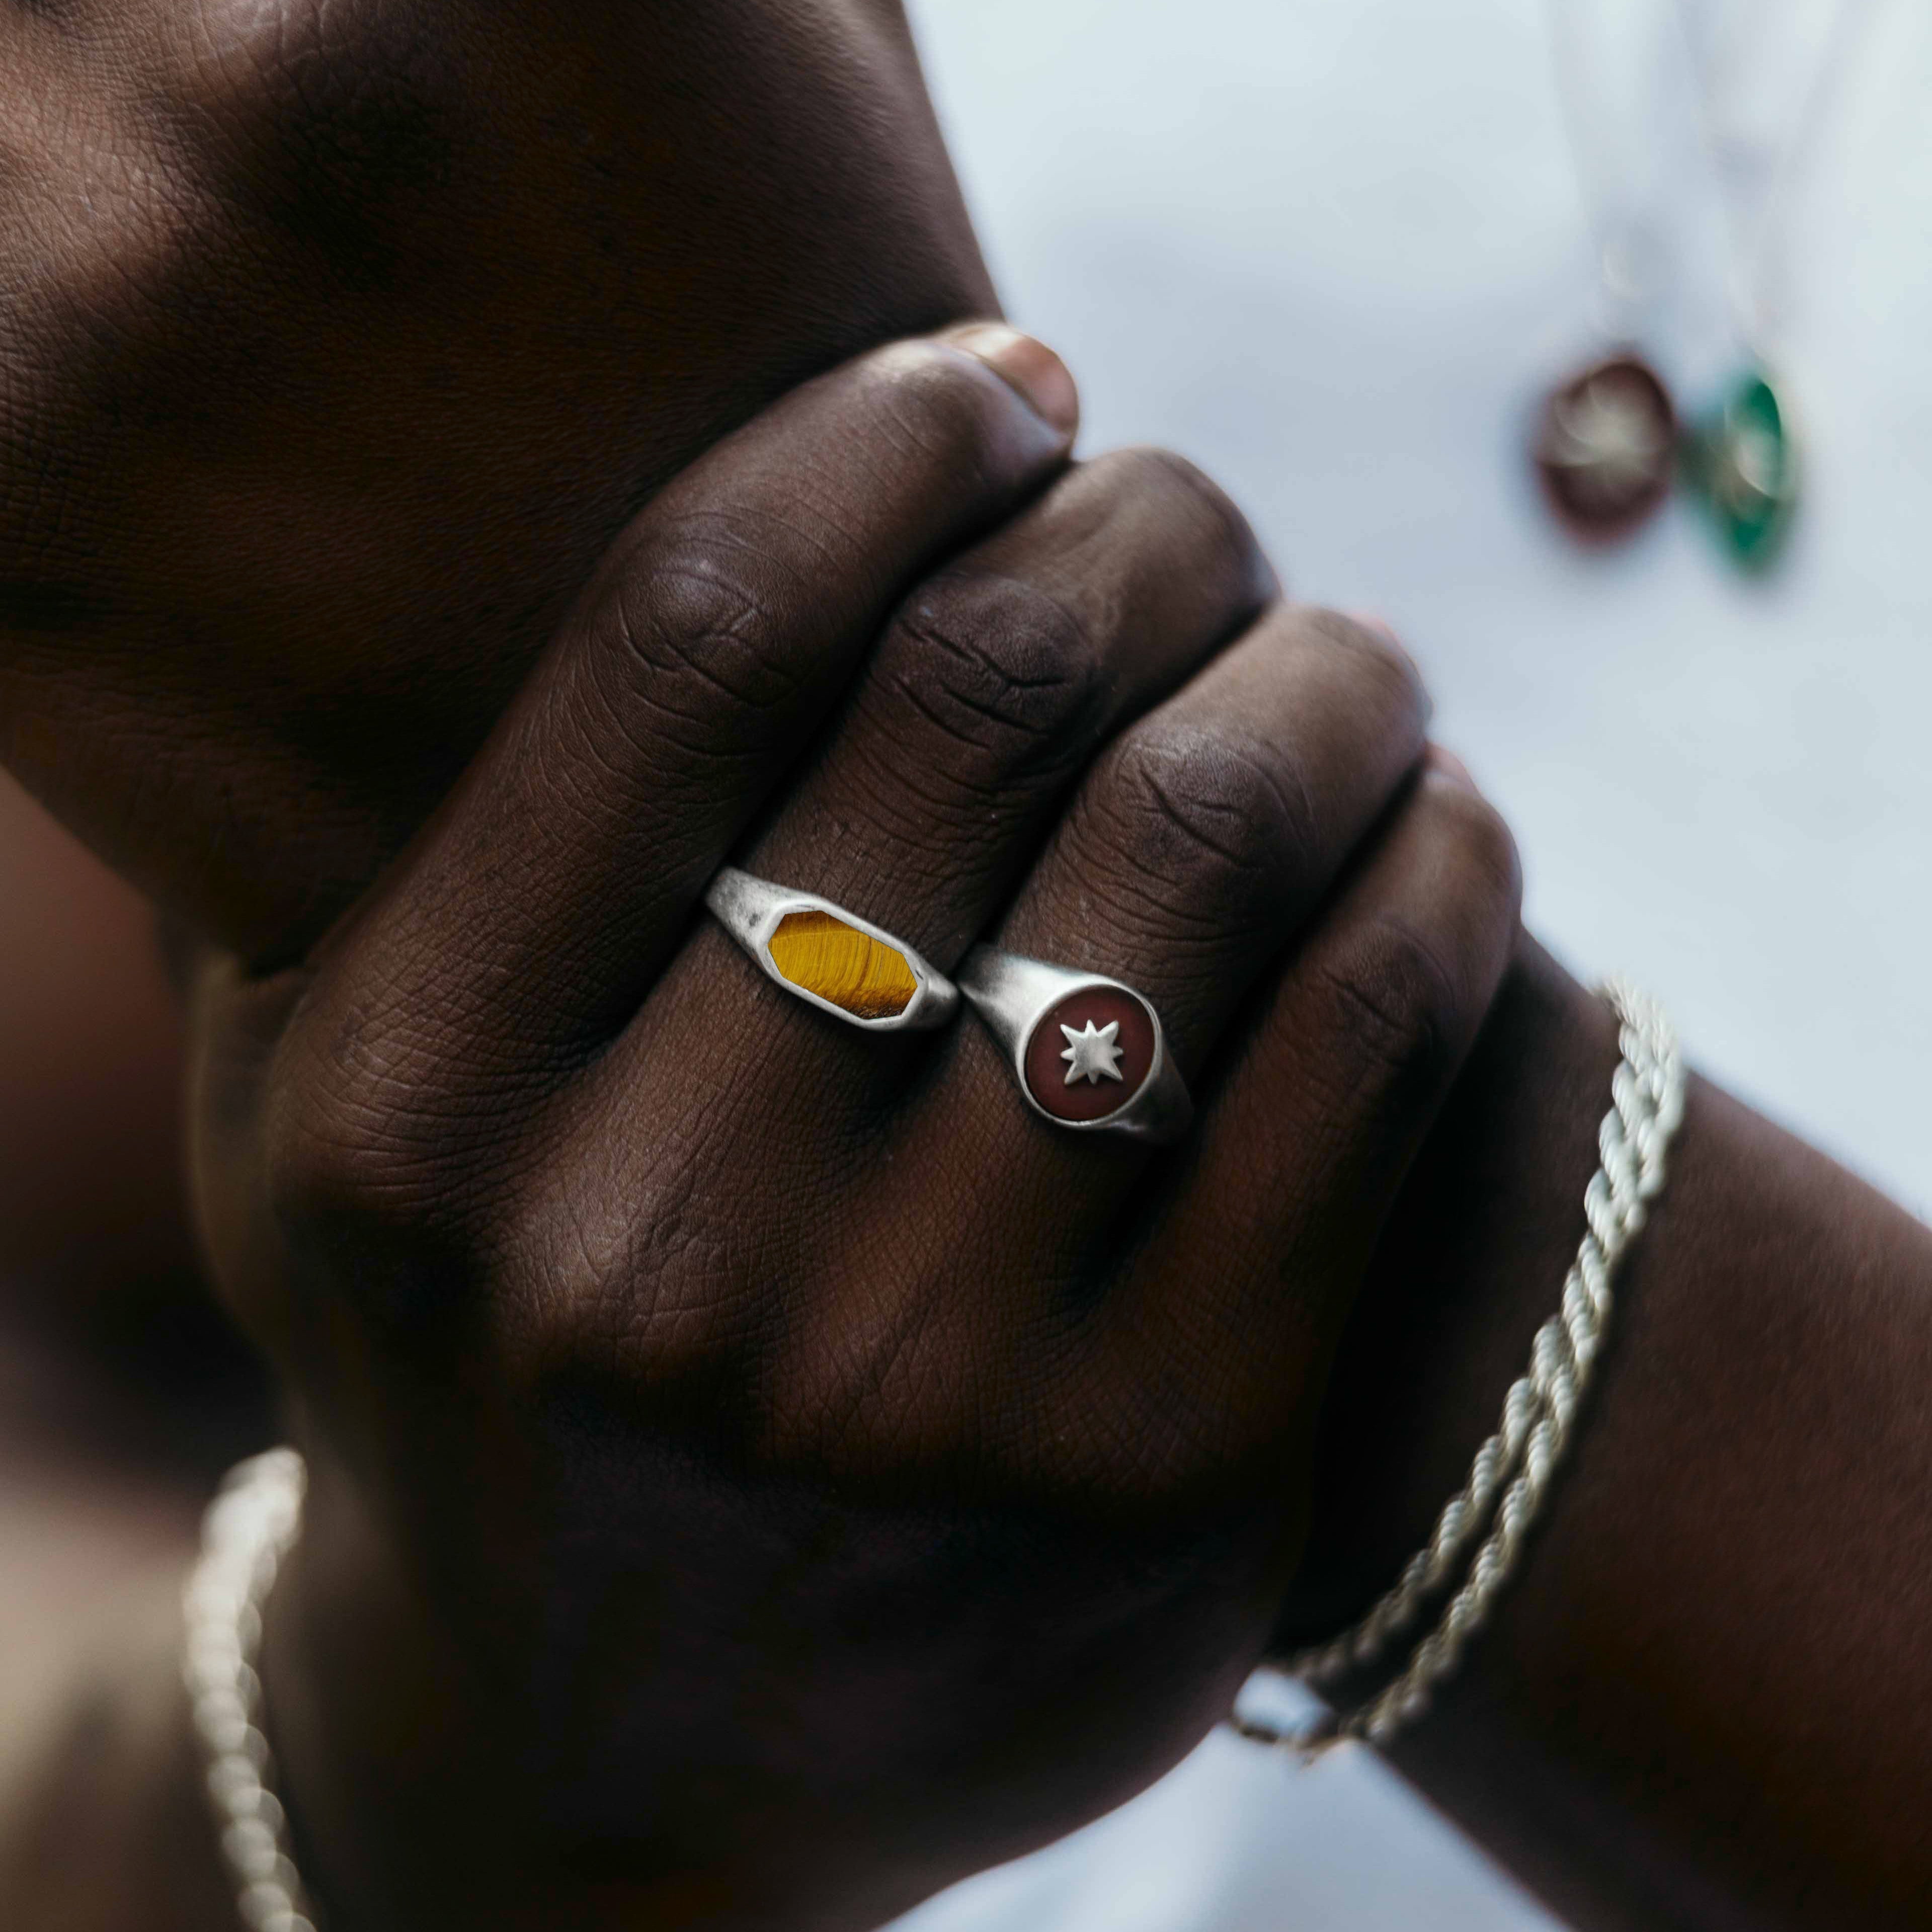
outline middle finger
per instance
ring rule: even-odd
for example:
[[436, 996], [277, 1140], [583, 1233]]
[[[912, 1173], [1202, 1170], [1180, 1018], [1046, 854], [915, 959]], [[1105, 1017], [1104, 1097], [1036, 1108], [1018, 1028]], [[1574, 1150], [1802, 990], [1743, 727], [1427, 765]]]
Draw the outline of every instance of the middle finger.
[[[922, 586], [902, 606], [797, 784], [746, 846], [742, 862], [754, 874], [832, 901], [950, 970], [1036, 858], [1060, 805], [1102, 742], [1162, 698], [1252, 616], [1275, 581], [1245, 523], [1216, 488], [1178, 458], [1126, 452], [1073, 471], [1019, 518]], [[882, 1091], [902, 1075], [908, 1042], [856, 1039], [844, 1024], [778, 992], [717, 928], [700, 929], [666, 979], [667, 999], [647, 1006], [606, 1075], [620, 1096], [658, 1048], [659, 1014], [675, 1014], [683, 1036], [717, 1043], [706, 1084], [719, 1091], [747, 1064], [756, 1068], [760, 1110], [795, 1097], [821, 1134], [844, 1114], [860, 1130], [878, 1118]], [[774, 1094], [772, 1068], [783, 1068], [785, 1094]]]
[[[1275, 610], [1174, 698], [1118, 740], [1096, 763], [1003, 925], [999, 944], [1022, 954], [1123, 981], [1152, 1002], [1180, 1072], [1194, 1082], [1255, 982], [1299, 932], [1396, 796], [1422, 753], [1428, 704], [1412, 663], [1386, 638], [1334, 614], [1291, 607]], [[1074, 1133], [1030, 1114], [1018, 1092], [1011, 1061], [990, 1036], [960, 1040], [904, 1136], [914, 1162], [940, 1140], [1000, 1213], [974, 1236], [996, 1262], [1015, 1226], [1046, 1231], [1031, 1252], [1036, 1271], [1052, 1274], [1058, 1255], [1077, 1255], [1141, 1181], [1146, 1153], [1112, 1132]]]

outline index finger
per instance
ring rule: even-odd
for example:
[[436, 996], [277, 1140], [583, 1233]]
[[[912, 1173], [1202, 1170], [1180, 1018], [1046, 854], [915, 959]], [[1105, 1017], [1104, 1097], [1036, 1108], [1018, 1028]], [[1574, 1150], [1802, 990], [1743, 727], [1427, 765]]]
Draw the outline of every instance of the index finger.
[[[523, 1091], [548, 1067], [572, 1064], [624, 1023], [679, 936], [704, 884], [844, 684], [896, 603], [930, 564], [1014, 508], [1065, 462], [1078, 408], [1070, 377], [1048, 350], [1000, 324], [883, 348], [803, 387], [718, 446], [661, 494], [620, 540], [572, 620], [452, 796], [371, 899], [323, 949], [310, 1003], [323, 1054], [336, 1058], [350, 1024], [362, 1066], [394, 1067], [445, 1115], [463, 1088]], [[351, 1009], [335, 1012], [328, 985], [341, 985]]]

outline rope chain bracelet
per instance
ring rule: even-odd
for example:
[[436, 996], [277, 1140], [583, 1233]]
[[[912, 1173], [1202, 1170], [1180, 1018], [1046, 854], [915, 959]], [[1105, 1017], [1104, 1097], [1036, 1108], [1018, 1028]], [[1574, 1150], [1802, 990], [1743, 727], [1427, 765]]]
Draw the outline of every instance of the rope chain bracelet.
[[262, 1721], [262, 1691], [255, 1665], [262, 1636], [262, 1611], [280, 1562], [299, 1531], [306, 1481], [305, 1465], [298, 1451], [284, 1447], [252, 1457], [232, 1471], [204, 1516], [200, 1553], [184, 1589], [184, 1673], [194, 1726], [206, 1753], [207, 1786], [224, 1858], [234, 1882], [241, 1921], [255, 1932], [316, 1932], [316, 1916], [288, 1849], [286, 1817], [272, 1789], [273, 1762]]
[[1559, 1308], [1534, 1336], [1528, 1371], [1509, 1388], [1498, 1430], [1480, 1445], [1462, 1490], [1443, 1508], [1426, 1545], [1412, 1558], [1394, 1586], [1357, 1624], [1330, 1640], [1294, 1654], [1278, 1668], [1317, 1692], [1382, 1660], [1392, 1642], [1408, 1634], [1474, 1545], [1465, 1578], [1400, 1672], [1366, 1702], [1300, 1727], [1287, 1729], [1237, 1714], [1228, 1721], [1240, 1736], [1311, 1759], [1334, 1743], [1352, 1736], [1381, 1744], [1427, 1710], [1434, 1688], [1454, 1671], [1469, 1641], [1484, 1625], [1517, 1564], [1565, 1449], [1607, 1333], [1616, 1269], [1665, 1181], [1666, 1149], [1682, 1116], [1685, 1077], [1675, 1031], [1658, 1004], [1618, 978], [1601, 989], [1620, 1020], [1620, 1061], [1612, 1078], [1612, 1106], [1599, 1128], [1600, 1165], [1584, 1190], [1585, 1232], [1564, 1282]]

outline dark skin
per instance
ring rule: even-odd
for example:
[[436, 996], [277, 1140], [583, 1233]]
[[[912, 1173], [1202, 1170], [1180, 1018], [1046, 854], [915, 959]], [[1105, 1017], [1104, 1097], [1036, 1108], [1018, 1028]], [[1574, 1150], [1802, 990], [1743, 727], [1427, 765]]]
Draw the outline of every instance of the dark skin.
[[[1501, 976], [1515, 921], [1514, 860], [1495, 815], [1449, 773], [1420, 771], [1423, 702], [1407, 663], [1374, 633], [1280, 604], [1239, 518], [1172, 458], [1109, 458], [1070, 473], [908, 593], [902, 574], [992, 491], [1026, 490], [1065, 444], [958, 350], [907, 344], [805, 388], [694, 466], [638, 520], [446, 808], [304, 969], [262, 981], [210, 964], [195, 993], [201, 1218], [224, 1286], [292, 1384], [314, 1474], [309, 1524], [267, 1659], [283, 1745], [328, 1891], [366, 1923], [866, 1924], [1116, 1802], [1199, 1737], [1259, 1653], [1296, 1552], [1311, 1424], [1334, 1337], [1388, 1202]], [[1000, 1056], [976, 1028], [854, 1056], [848, 1032], [770, 997], [694, 902], [725, 854], [855, 904], [946, 969], [982, 931], [1024, 952], [1129, 966], [1162, 1011], [1202, 1110], [1184, 1155], [1022, 1130]], [[857, 644], [869, 646], [782, 798], [768, 790]]]
[[[208, 81], [170, 11], [9, 17], [4, 28], [75, 106], [20, 173], [6, 231], [30, 292], [9, 309], [4, 716], [30, 781], [112, 856], [248, 967], [273, 970], [238, 1004], [238, 967], [205, 962], [201, 1168], [213, 1249], [227, 1289], [300, 1390], [319, 1474], [310, 1540], [276, 1622], [271, 1685], [317, 1870], [358, 1917], [435, 1922], [861, 1923], [955, 1872], [1018, 1849], [1156, 1773], [1208, 1723], [1267, 1633], [1312, 1498], [1312, 1537], [1288, 1604], [1311, 1627], [1357, 1604], [1425, 1528], [1554, 1299], [1615, 1050], [1595, 1004], [1526, 941], [1429, 1142], [1395, 1202], [1309, 1460], [1328, 1339], [1353, 1298], [1376, 1192], [1305, 1167], [1257, 1174], [1209, 1132], [1160, 1198], [1184, 1230], [1220, 1184], [1248, 1189], [1240, 1219], [1306, 1204], [1294, 1229], [1229, 1259], [1277, 1322], [1282, 1265], [1306, 1300], [1243, 1400], [1210, 1348], [1175, 1412], [1253, 1432], [1125, 1456], [1015, 1455], [1028, 1398], [1064, 1418], [1114, 1412], [1150, 1384], [1106, 1354], [962, 1425], [959, 1398], [1003, 1345], [915, 1216], [879, 1279], [917, 1290], [945, 1364], [908, 1408], [767, 1400], [741, 1334], [645, 1336], [614, 1378], [584, 1323], [506, 1322], [552, 1218], [508, 1213], [506, 1174], [535, 1177], [519, 1204], [638, 1212], [604, 1137], [557, 1132], [617, 1040], [641, 1079], [692, 1078], [693, 1041], [658, 1013], [729, 1012], [806, 1055], [782, 1104], [829, 1097], [880, 1066], [762, 1004], [716, 937], [682, 925], [708, 856], [736, 848], [767, 870], [809, 862], [821, 890], [918, 878], [864, 808], [888, 760], [851, 751], [867, 682], [917, 634], [886, 620], [977, 534], [938, 517], [909, 550], [874, 513], [848, 520], [864, 584], [834, 638], [774, 624], [744, 668], [784, 664], [773, 763], [831, 728], [785, 790], [661, 832], [676, 861], [660, 898], [636, 902], [631, 806], [680, 796], [664, 772], [601, 760], [616, 788], [581, 815], [571, 866], [508, 836], [574, 766], [500, 748], [466, 778], [460, 800], [345, 926], [334, 923], [448, 786], [632, 509], [718, 434], [800, 376], [868, 340], [988, 305], [896, 23], [883, 8], [461, 16], [334, 10], [321, 45], [256, 10], [272, 59], [223, 64], [220, 110], [189, 130], [154, 104], [200, 100]], [[1818, 1158], [1701, 1090], [1666, 1205], [1646, 1236], [1582, 1451], [1499, 1628], [1402, 1761], [1586, 1924], [1912, 1923], [1924, 1903], [1917, 1632], [1932, 1593], [1913, 1508], [1929, 1439], [1918, 1392], [1932, 1267], [1924, 1232]], [[1027, 533], [1000, 575], [1063, 586], [1064, 492], [1110, 489], [1112, 543], [1088, 547], [1089, 634], [1112, 640], [1134, 695], [1091, 719], [1021, 716], [1026, 754], [976, 781], [1036, 815], [984, 882], [978, 916], [1067, 956], [1080, 896], [1168, 864], [1190, 904], [1202, 889], [1195, 849], [1150, 855], [1106, 788], [1147, 765], [1123, 736], [1178, 686], [1210, 748], [1201, 797], [1244, 783], [1227, 750], [1282, 759], [1270, 794], [1313, 800], [1329, 830], [1236, 813], [1250, 860], [1197, 949], [1154, 918], [1130, 975], [1186, 1028], [1203, 1094], [1234, 1094], [1270, 1040], [1345, 1054], [1373, 1040], [1294, 1004], [1324, 940], [1382, 928], [1348, 917], [1349, 892], [1451, 878], [1400, 922], [1485, 962], [1439, 1011], [1406, 1101], [1381, 1092], [1340, 1138], [1393, 1192], [1499, 970], [1484, 909], [1494, 912], [1493, 825], [1442, 775], [1408, 776], [1420, 743], [1399, 664], [1345, 626], [1268, 608], [1223, 518], [1195, 525], [1196, 549], [1160, 548], [1176, 521], [1168, 466], [1054, 482], [1054, 456], [947, 473], [992, 479], [980, 520]], [[821, 1529], [829, 1498], [897, 1592], [943, 1589], [941, 1546], [988, 1524], [1010, 1552], [974, 1568], [965, 1669], [928, 1654], [910, 1728], [896, 1696], [841, 1700], [799, 1759], [772, 1761], [754, 1721], [724, 1732], [727, 1803], [612, 1822], [593, 1800], [607, 1775], [648, 1780], [658, 1721], [717, 1750], [742, 1658], [633, 1690], [651, 1722], [587, 1732], [551, 1684], [534, 1633], [583, 1574], [529, 1557], [530, 1526], [572, 1521], [559, 1473], [616, 1451], [641, 1514], [585, 1538], [689, 1573], [720, 1493], [814, 1498], [790, 1534]], [[164, 1619], [119, 1706], [122, 1749], [76, 1748], [40, 1784], [42, 1810], [90, 1859], [16, 1860], [10, 1904], [129, 1922], [129, 1899], [185, 1927], [226, 1923], [168, 1682]], [[492, 1129], [434, 1150], [400, 1218], [372, 1197], [368, 1082], [387, 1065]], [[1198, 1241], [1141, 1224], [1063, 1276], [1082, 1306], [1198, 1316]], [[991, 1653], [1036, 1653], [1042, 1624], [1136, 1606], [1125, 1646], [1074, 1645], [1093, 1691], [1042, 1723], [1040, 1686], [985, 1710]], [[398, 75], [418, 134], [425, 94], [456, 131], [412, 181], [366, 124], [352, 139], [325, 83], [351, 72]], [[1302, 736], [1243, 739], [1255, 688], [1231, 683], [1242, 639], [1274, 678], [1377, 667]], [[715, 1239], [694, 1281], [752, 1306], [758, 1263], [800, 1256], [832, 1174], [815, 1172], [764, 1233]], [[361, 1804], [335, 1768], [388, 1762], [368, 1747], [394, 1698], [364, 1698], [373, 1659], [414, 1689], [414, 1809]], [[1036, 1175], [1072, 1156], [1027, 1138], [964, 1031], [924, 1079]], [[919, 848], [950, 884], [880, 915], [943, 958], [964, 938], [944, 821]], [[321, 156], [340, 209], [304, 228], [301, 195], [259, 191], [290, 151]], [[1016, 1215], [1015, 1248], [971, 1270], [1030, 1283], [1067, 1196]], [[544, 889], [502, 908], [532, 923], [476, 932], [480, 866], [503, 862]], [[345, 1069], [346, 1015], [448, 1016]], [[562, 1011], [504, 976], [466, 979], [483, 956], [578, 968]], [[703, 76], [724, 74], [776, 103], [722, 140]], [[116, 200], [116, 143], [138, 99], [161, 155]], [[452, 1376], [448, 1333], [412, 1315], [453, 1278], [475, 1378]], [[1150, 572], [1168, 616], [1133, 636], [1108, 570]], [[962, 634], [1003, 694], [1026, 691], [984, 606]], [[540, 1828], [517, 1779], [539, 1750], [597, 1744], [573, 1782], [545, 1762]], [[154, 184], [187, 178], [220, 218], [154, 225]], [[1473, 840], [1472, 862], [1401, 862], [1441, 814]], [[706, 136], [704, 193], [661, 187], [682, 125]], [[334, 1164], [292, 1160], [283, 1118], [358, 1124], [328, 1138]], [[640, 1415], [683, 1444], [689, 1501], [634, 1438]], [[728, 1111], [712, 1151], [762, 1172], [761, 1130]], [[1071, 1190], [1115, 1228], [1125, 1180], [1078, 1169]], [[118, 272], [137, 236], [176, 296], [164, 308]], [[853, 1766], [848, 1840], [819, 1796], [829, 1761]], [[94, 304], [117, 324], [82, 355], [61, 325]], [[559, 1375], [573, 1423], [562, 1450], [537, 1427]], [[808, 1328], [760, 1362], [838, 1363]], [[613, 880], [626, 892], [623, 944], [598, 954]], [[1241, 882], [1287, 914], [1257, 934]], [[355, 93], [381, 130], [397, 118], [382, 88]], [[608, 1278], [572, 1279], [568, 1306], [608, 1298]], [[622, 32], [649, 26], [652, 59], [625, 58]], [[346, 166], [373, 147], [396, 164], [373, 178]], [[462, 946], [436, 940], [435, 918], [460, 908]], [[976, 1757], [944, 1726], [985, 1720]], [[638, 74], [663, 90], [655, 116], [638, 112]]]
[[[1932, 1916], [1932, 1850], [1924, 1828], [1928, 1660], [1922, 1637], [1932, 1575], [1924, 1497], [1932, 1479], [1932, 1425], [1924, 1393], [1932, 1356], [1932, 1243], [1923, 1225], [1815, 1152], [1704, 1083], [1694, 1082], [1669, 1190], [1627, 1266], [1618, 1328], [1581, 1444], [1526, 1569], [1438, 1711], [1394, 1752], [1397, 1765], [1572, 1922], [1587, 1928], [1920, 1926]], [[1324, 1607], [1391, 1574], [1462, 1474], [1551, 1302], [1532, 1284], [1559, 1280], [1578, 1232], [1556, 1174], [1588, 1171], [1612, 1046], [1604, 1020], [1570, 1004], [1558, 974], [1516, 971], [1411, 1183], [1331, 1389], [1307, 1580], [1321, 1576]]]
[[674, 472], [788, 388], [869, 345], [994, 308], [897, 8], [884, 0], [807, 0], [794, 7], [592, 4], [458, 7], [146, 1], [0, 10], [9, 110], [0, 129], [0, 344], [8, 448], [0, 506], [1, 697], [8, 765], [127, 876], [253, 962], [292, 957], [332, 920], [447, 791], [621, 527]]

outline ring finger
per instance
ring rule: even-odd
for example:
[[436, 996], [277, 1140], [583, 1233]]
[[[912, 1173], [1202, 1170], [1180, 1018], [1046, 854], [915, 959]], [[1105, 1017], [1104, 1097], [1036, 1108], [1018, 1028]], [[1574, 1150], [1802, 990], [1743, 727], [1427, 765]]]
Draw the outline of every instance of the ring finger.
[[[1125, 981], [1153, 1004], [1180, 1072], [1193, 1079], [1253, 982], [1298, 932], [1396, 796], [1423, 751], [1427, 702], [1407, 657], [1376, 632], [1330, 613], [1290, 607], [1273, 613], [1174, 698], [1123, 735], [1097, 762], [1003, 926], [1002, 948]], [[1114, 1215], [1144, 1158], [1112, 1134], [1072, 1134], [1030, 1115], [1017, 1090], [1012, 1063], [977, 1028], [959, 1040], [908, 1149], [917, 1159], [926, 1135], [943, 1136], [952, 1160], [994, 1180], [982, 1192], [1028, 1226], [1050, 1228], [1072, 1256]]]
[[[1175, 458], [1129, 452], [1089, 464], [1061, 480], [1035, 507], [914, 592], [896, 617], [797, 784], [746, 845], [743, 862], [754, 874], [827, 899], [904, 941], [946, 972], [1034, 861], [1059, 808], [1100, 744], [1168, 692], [1252, 617], [1275, 586], [1247, 526], [1212, 485]], [[670, 1014], [685, 1037], [715, 1042], [715, 1069], [685, 1068], [725, 1091], [742, 1066], [784, 1067], [785, 1085], [822, 1135], [844, 1115], [862, 1130], [878, 1117], [880, 1089], [903, 1076], [904, 1058], [879, 1039], [860, 1043], [842, 1024], [771, 988], [717, 929], [700, 930], [665, 980], [666, 999], [649, 1004], [607, 1072], [615, 1102], [656, 1084], [638, 1080]], [[766, 1113], [784, 1097], [761, 1078], [756, 1103]], [[710, 1016], [692, 1028], [688, 1000]]]

